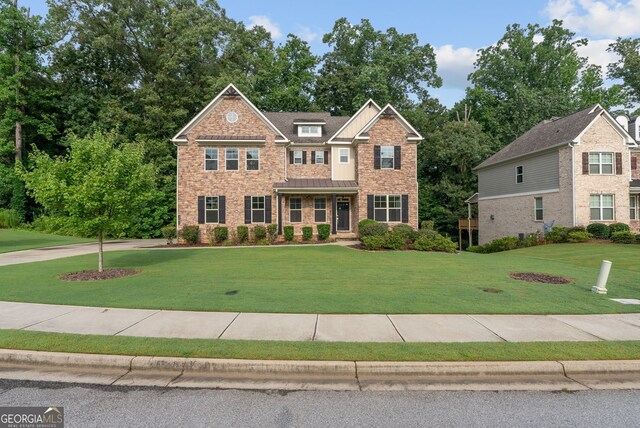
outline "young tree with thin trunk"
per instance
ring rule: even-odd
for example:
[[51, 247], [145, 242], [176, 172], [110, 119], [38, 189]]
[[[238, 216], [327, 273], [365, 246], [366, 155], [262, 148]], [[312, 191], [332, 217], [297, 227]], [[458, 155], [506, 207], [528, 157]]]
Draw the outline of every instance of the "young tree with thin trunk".
[[128, 143], [118, 145], [116, 134], [98, 132], [83, 138], [71, 136], [69, 150], [65, 157], [53, 158], [39, 150], [30, 154], [30, 170], [23, 172], [27, 190], [49, 215], [57, 217], [64, 217], [69, 224], [86, 236], [97, 236], [99, 244], [98, 271], [103, 272], [103, 241], [106, 236], [122, 233], [131, 223], [135, 221], [146, 206], [153, 203], [155, 184], [155, 173], [152, 165], [144, 164], [144, 155], [140, 145]]

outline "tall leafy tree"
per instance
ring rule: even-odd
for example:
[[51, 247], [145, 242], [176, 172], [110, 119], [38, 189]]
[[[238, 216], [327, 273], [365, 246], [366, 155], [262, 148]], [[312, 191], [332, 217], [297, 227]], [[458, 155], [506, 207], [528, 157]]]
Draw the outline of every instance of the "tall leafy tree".
[[351, 24], [345, 17], [336, 21], [331, 32], [324, 35], [323, 40], [332, 49], [323, 56], [315, 90], [315, 101], [320, 108], [339, 115], [352, 114], [369, 98], [373, 98], [379, 103], [392, 103], [403, 110], [416, 102], [423, 102], [429, 99], [428, 87], [441, 87], [441, 80], [436, 73], [437, 66], [433, 48], [428, 44], [420, 45], [416, 34], [401, 34], [394, 28], [389, 28], [384, 32], [376, 30], [367, 19], [363, 19], [360, 24]]
[[468, 89], [465, 100], [461, 102], [472, 106], [472, 116], [482, 124], [484, 129], [498, 139], [503, 146], [539, 122], [554, 116], [562, 116], [570, 113], [586, 103], [599, 102], [606, 107], [618, 101], [619, 89], [606, 90], [596, 75], [599, 70], [587, 66], [586, 59], [578, 54], [577, 48], [586, 45], [587, 39], [576, 39], [574, 33], [562, 26], [562, 21], [554, 20], [547, 28], [533, 23], [525, 27], [515, 24], [507, 27], [505, 35], [494, 45], [481, 50], [473, 72], [468, 76], [474, 87]]
[[153, 203], [155, 172], [152, 166], [143, 162], [144, 153], [139, 145], [129, 143], [118, 145], [116, 135], [97, 132], [83, 138], [71, 136], [68, 156], [53, 158], [41, 151], [34, 151], [30, 157], [32, 168], [23, 174], [29, 191], [38, 203], [42, 205], [48, 214], [59, 218], [87, 236], [97, 236], [99, 244], [98, 271], [103, 272], [103, 239], [109, 234], [116, 235], [124, 231], [142, 215], [145, 207]]
[[609, 50], [620, 56], [619, 60], [609, 65], [609, 77], [616, 79], [622, 79], [625, 92], [628, 96], [630, 102], [640, 103], [640, 38], [633, 39], [629, 38], [618, 38], [615, 43], [610, 45]]

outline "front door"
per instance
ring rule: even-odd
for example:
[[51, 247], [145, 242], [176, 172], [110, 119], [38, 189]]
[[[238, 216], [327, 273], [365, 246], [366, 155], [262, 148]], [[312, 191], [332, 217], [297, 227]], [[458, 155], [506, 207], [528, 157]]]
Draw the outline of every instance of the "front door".
[[350, 202], [346, 201], [338, 201], [337, 204], [337, 231], [350, 231]]

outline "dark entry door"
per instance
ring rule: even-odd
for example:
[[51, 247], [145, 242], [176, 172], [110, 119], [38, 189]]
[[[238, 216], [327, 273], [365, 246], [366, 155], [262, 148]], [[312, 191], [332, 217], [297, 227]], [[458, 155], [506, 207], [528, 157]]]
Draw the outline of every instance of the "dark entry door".
[[337, 202], [337, 230], [342, 231], [348, 231], [350, 228], [350, 202]]

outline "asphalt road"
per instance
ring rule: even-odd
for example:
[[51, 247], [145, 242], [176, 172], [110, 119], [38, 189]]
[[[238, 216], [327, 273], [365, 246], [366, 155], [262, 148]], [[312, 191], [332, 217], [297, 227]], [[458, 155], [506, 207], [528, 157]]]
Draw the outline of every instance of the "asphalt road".
[[615, 427], [640, 426], [640, 391], [592, 391], [575, 393], [555, 392], [394, 392], [385, 393], [355, 392], [274, 392], [107, 387], [28, 382], [0, 381], [0, 406], [64, 406], [66, 427], [340, 427], [415, 427], [419, 426], [554, 427], [562, 426]]

